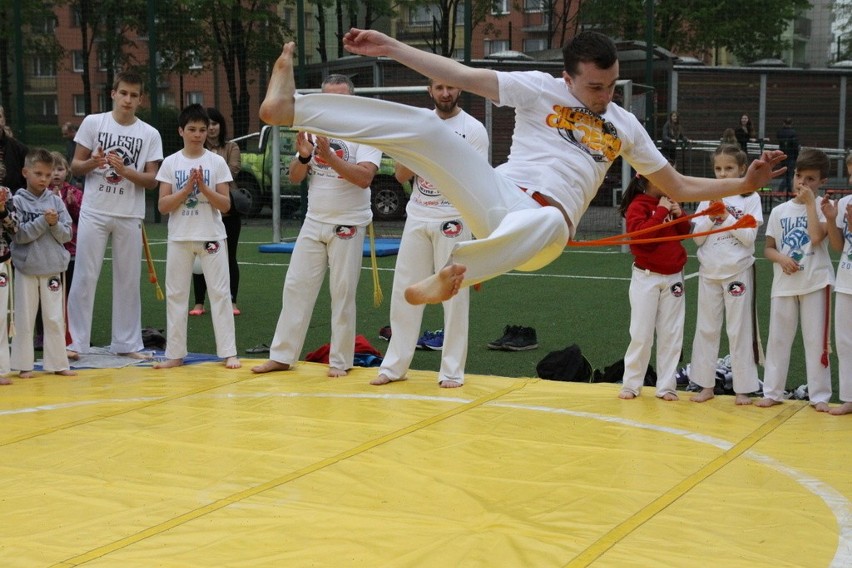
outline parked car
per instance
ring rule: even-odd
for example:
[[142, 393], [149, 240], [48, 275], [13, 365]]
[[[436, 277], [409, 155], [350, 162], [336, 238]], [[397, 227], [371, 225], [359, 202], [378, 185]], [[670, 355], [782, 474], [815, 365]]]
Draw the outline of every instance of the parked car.
[[[236, 179], [237, 188], [241, 195], [243, 213], [253, 216], [259, 214], [264, 205], [271, 205], [272, 197], [271, 175], [273, 164], [271, 137], [273, 127], [265, 125], [260, 132], [234, 139], [234, 141], [249, 148], [241, 152], [241, 170]], [[380, 167], [371, 185], [371, 206], [375, 220], [386, 220], [403, 218], [408, 198], [405, 188], [394, 178], [394, 160], [384, 155]], [[297, 132], [286, 127], [280, 127], [280, 189], [282, 212], [282, 218], [290, 217], [300, 210], [301, 200], [301, 187], [289, 182], [288, 175], [289, 164], [296, 152], [295, 140]]]

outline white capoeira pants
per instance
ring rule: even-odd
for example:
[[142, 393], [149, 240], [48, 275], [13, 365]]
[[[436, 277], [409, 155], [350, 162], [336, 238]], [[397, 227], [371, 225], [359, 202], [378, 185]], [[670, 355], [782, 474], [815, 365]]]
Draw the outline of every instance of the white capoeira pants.
[[10, 289], [13, 288], [11, 262], [7, 261], [0, 263], [0, 376], [4, 376], [10, 373], [11, 369], [10, 362], [10, 352], [8, 330], [9, 332], [9, 313], [12, 308]]
[[306, 218], [299, 233], [285, 279], [282, 297], [282, 308], [270, 350], [270, 359], [294, 367], [299, 360], [315, 303], [328, 268], [329, 274], [329, 285], [331, 301], [331, 334], [329, 358], [329, 367], [346, 371], [353, 366], [356, 329], [356, 293], [361, 271], [365, 226], [352, 227], [354, 231], [337, 231], [338, 225], [324, 223]]
[[69, 329], [72, 341], [68, 349], [82, 353], [90, 352], [91, 335], [96, 288], [103, 263], [108, 239], [112, 236], [112, 311], [110, 351], [114, 353], [130, 353], [142, 350], [140, 281], [142, 248], [141, 219], [116, 217], [88, 211], [84, 209], [79, 216], [74, 276], [68, 298]]
[[64, 289], [62, 273], [44, 276], [31, 276], [23, 274], [20, 270], [15, 270], [14, 295], [16, 333], [12, 340], [11, 353], [11, 368], [23, 371], [32, 371], [34, 364], [34, 348], [33, 341], [34, 327], [40, 303], [44, 329], [43, 346], [43, 370], [47, 372], [63, 371], [70, 368], [67, 356], [65, 342]]
[[[425, 306], [409, 304], [404, 297], [405, 288], [438, 272], [445, 264], [457, 242], [471, 239], [471, 232], [466, 227], [460, 232], [446, 230], [448, 221], [452, 223], [449, 227], [457, 227], [461, 220], [445, 220], [423, 221], [410, 218], [405, 223], [395, 268], [390, 313], [392, 336], [379, 372], [392, 380], [399, 380], [405, 377], [414, 356]], [[463, 288], [450, 300], [443, 302], [444, 322], [444, 340], [438, 382], [449, 379], [463, 384], [468, 343], [469, 311], [469, 288]]]
[[734, 391], [738, 394], [747, 394], [759, 390], [758, 370], [754, 352], [754, 337], [752, 305], [754, 296], [753, 271], [750, 267], [728, 279], [711, 279], [699, 276], [697, 323], [692, 352], [689, 379], [703, 388], [711, 388], [715, 386], [717, 364], [723, 319], [727, 333], [730, 352]]
[[837, 292], [835, 296], [835, 334], [838, 362], [839, 388], [839, 397], [842, 402], [852, 402], [852, 294]]
[[561, 212], [554, 207], [542, 207], [515, 184], [498, 173], [478, 151], [445, 125], [433, 111], [379, 100], [331, 94], [312, 94], [296, 97], [294, 128], [369, 145], [383, 151], [432, 183], [457, 209], [477, 239], [457, 244], [452, 253], [452, 261], [467, 267], [462, 286], [468, 286], [497, 276], [511, 270], [534, 271], [550, 263], [560, 255], [571, 234]]
[[811, 405], [822, 402], [828, 403], [831, 396], [831, 375], [830, 366], [823, 366], [821, 362], [824, 346], [826, 307], [826, 293], [823, 288], [807, 294], [796, 296], [777, 296], [771, 298], [769, 331], [764, 376], [764, 397], [777, 401], [782, 401], [786, 385], [792, 346], [800, 319], [805, 355], [808, 392]]
[[184, 359], [187, 355], [187, 325], [188, 313], [187, 306], [192, 280], [192, 270], [195, 258], [199, 258], [210, 298], [212, 322], [216, 344], [217, 356], [223, 359], [237, 355], [233, 309], [230, 296], [230, 278], [226, 241], [170, 241], [167, 246], [166, 285], [167, 317], [167, 344], [164, 356], [169, 359]]
[[682, 272], [665, 275], [637, 268], [634, 264], [629, 292], [631, 311], [630, 332], [631, 340], [624, 358], [623, 389], [639, 396], [649, 362], [656, 331], [656, 353], [657, 373], [656, 396], [661, 397], [669, 393], [676, 394], [676, 374], [682, 346], [685, 312], [685, 296]]

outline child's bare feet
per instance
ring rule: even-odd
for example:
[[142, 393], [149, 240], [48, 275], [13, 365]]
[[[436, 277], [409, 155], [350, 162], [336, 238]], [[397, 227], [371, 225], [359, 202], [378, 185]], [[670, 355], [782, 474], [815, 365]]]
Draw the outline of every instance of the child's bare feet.
[[455, 380], [449, 379], [445, 379], [439, 382], [439, 388], [458, 388], [463, 386], [463, 383]]
[[295, 92], [295, 83], [293, 71], [293, 57], [295, 46], [294, 42], [289, 42], [284, 45], [281, 53], [274, 65], [269, 81], [266, 96], [262, 102], [259, 111], [260, 118], [268, 124], [275, 125], [289, 126], [293, 124], [294, 116]]
[[183, 365], [183, 359], [167, 359], [164, 361], [153, 364], [153, 368], [157, 369], [161, 369], [178, 367]]
[[12, 383], [11, 379], [5, 376], [0, 376], [0, 385], [11, 385]]
[[64, 369], [66, 370], [62, 370], [56, 371], [54, 373], [55, 375], [64, 376], [77, 376], [77, 373], [69, 369]]
[[660, 398], [666, 401], [677, 401], [679, 400], [679, 396], [675, 393], [668, 392], [658, 398]]
[[241, 362], [237, 356], [227, 357], [224, 364], [225, 368], [230, 369], [236, 369], [241, 368]]
[[348, 374], [346, 370], [330, 367], [326, 375], [331, 378], [336, 378], [344, 376]]
[[139, 352], [118, 353], [120, 356], [124, 356], [132, 359], [143, 360], [150, 360], [154, 358], [150, 353], [141, 351]]
[[736, 394], [735, 401], [735, 405], [752, 405], [752, 398], [747, 394]]
[[390, 378], [384, 374], [379, 374], [376, 378], [370, 381], [370, 385], [378, 386], [385, 385], [394, 382], [399, 382], [407, 379], [404, 377], [394, 380]]
[[421, 281], [406, 288], [404, 295], [407, 302], [413, 305], [442, 303], [457, 294], [464, 278], [466, 267], [459, 264], [452, 263], [445, 266], [437, 273]]
[[697, 393], [690, 398], [691, 401], [700, 403], [707, 401], [715, 397], [714, 390], [713, 388], [702, 388], [702, 390]]
[[829, 413], [833, 415], [841, 415], [848, 414], [852, 413], [852, 402], [846, 402], [829, 410]]
[[631, 391], [626, 389], [622, 389], [619, 393], [618, 398], [626, 400], [630, 400], [635, 398], [638, 396]]
[[32, 370], [29, 370], [25, 371], [20, 371], [19, 374], [19, 378], [26, 379], [33, 378], [34, 374]]
[[264, 373], [280, 371], [285, 371], [290, 369], [290, 365], [288, 364], [272, 360], [268, 360], [267, 362], [255, 366], [251, 368], [252, 372], [260, 374]]
[[782, 404], [781, 402], [768, 398], [763, 398], [754, 403], [755, 406], [763, 408], [767, 408], [776, 405]]
[[830, 408], [828, 404], [824, 402], [820, 402], [813, 405], [814, 410], [818, 412], [830, 412]]

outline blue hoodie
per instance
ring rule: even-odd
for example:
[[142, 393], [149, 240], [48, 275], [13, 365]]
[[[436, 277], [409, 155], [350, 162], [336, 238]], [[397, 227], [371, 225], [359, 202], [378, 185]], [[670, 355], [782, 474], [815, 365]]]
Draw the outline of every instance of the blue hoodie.
[[[72, 238], [72, 221], [62, 200], [49, 190], [45, 190], [40, 197], [26, 189], [20, 189], [15, 194], [13, 199], [18, 222], [18, 228], [12, 242], [12, 259], [15, 269], [26, 275], [35, 276], [45, 276], [65, 272], [71, 256], [63, 245]], [[59, 221], [53, 226], [49, 226], [43, 213], [48, 209], [54, 209], [59, 215]]]

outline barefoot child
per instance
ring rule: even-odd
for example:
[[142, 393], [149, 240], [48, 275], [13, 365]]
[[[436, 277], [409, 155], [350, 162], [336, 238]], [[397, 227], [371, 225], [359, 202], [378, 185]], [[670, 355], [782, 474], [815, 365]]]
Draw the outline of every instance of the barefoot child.
[[[826, 218], [828, 227], [828, 237], [832, 248], [841, 252], [836, 275], [835, 294], [835, 330], [838, 364], [840, 406], [832, 408], [828, 411], [834, 415], [852, 414], [852, 195], [848, 195], [836, 202], [826, 197], [822, 202], [822, 211]], [[852, 153], [846, 160], [847, 172], [852, 183]]]
[[[17, 228], [17, 217], [10, 188], [0, 185], [0, 385], [12, 384], [7, 375], [11, 372], [8, 333], [8, 314], [12, 305], [10, 296], [11, 280], [11, 253], [10, 246]], [[5, 165], [0, 161], [0, 179], [5, 179]]]
[[805, 354], [808, 391], [811, 405], [819, 412], [827, 412], [832, 389], [828, 353], [828, 309], [833, 273], [827, 246], [827, 224], [817, 192], [827, 180], [829, 171], [829, 160], [825, 152], [807, 147], [799, 153], [794, 178], [794, 199], [775, 207], [771, 212], [766, 232], [765, 257], [773, 263], [773, 280], [771, 294], [770, 317], [764, 379], [764, 398], [756, 402], [756, 406], [765, 407], [781, 404], [787, 379], [791, 349], [800, 319]]
[[[686, 250], [679, 240], [666, 242], [630, 245], [634, 259], [629, 294], [631, 310], [630, 334], [631, 340], [624, 358], [623, 386], [618, 398], [631, 399], [639, 396], [650, 358], [656, 330], [656, 360], [658, 368], [656, 396], [668, 401], [678, 400], [675, 376], [682, 346], [685, 312], [685, 296], [682, 270], [687, 260]], [[668, 198], [647, 178], [637, 175], [630, 183], [620, 204], [620, 211], [625, 218], [628, 232], [655, 226], [682, 216], [683, 212], [678, 203]], [[662, 237], [689, 233], [689, 223], [683, 222], [651, 233], [647, 237]]]
[[33, 335], [36, 316], [40, 302], [44, 327], [43, 370], [70, 377], [77, 374], [70, 369], [65, 347], [64, 290], [63, 279], [70, 255], [63, 245], [72, 238], [71, 219], [61, 198], [47, 190], [52, 178], [54, 162], [50, 153], [43, 149], [33, 149], [26, 156], [23, 172], [27, 187], [16, 192], [14, 203], [18, 218], [18, 229], [12, 242], [12, 260], [15, 267], [14, 296], [17, 332], [12, 340], [11, 367], [19, 370], [21, 379], [33, 377], [34, 354]]
[[229, 183], [233, 178], [225, 160], [204, 147], [210, 118], [200, 104], [192, 104], [183, 109], [179, 117], [179, 133], [184, 143], [184, 148], [164, 160], [157, 175], [160, 185], [158, 206], [161, 213], [169, 214], [168, 231], [166, 286], [167, 308], [167, 332], [166, 361], [154, 365], [154, 368], [169, 368], [182, 365], [187, 352], [186, 340], [188, 315], [185, 307], [188, 301], [194, 260], [199, 257], [211, 301], [212, 319], [218, 357], [225, 359], [225, 368], [234, 369], [241, 367], [236, 348], [233, 312], [231, 302], [225, 228], [220, 213], [230, 208]]
[[[703, 388], [690, 399], [695, 402], [703, 402], [714, 397], [716, 369], [723, 319], [725, 320], [731, 357], [735, 403], [739, 405], [752, 404], [749, 395], [759, 389], [756, 351], [758, 339], [756, 333], [754, 311], [754, 245], [759, 226], [763, 221], [761, 199], [756, 192], [727, 197], [722, 200], [726, 210], [717, 217], [705, 216], [696, 218], [693, 227], [695, 234], [729, 226], [745, 215], [751, 215], [758, 223], [754, 228], [742, 228], [722, 233], [695, 238], [699, 263], [698, 313], [689, 375], [689, 379]], [[716, 149], [713, 159], [715, 176], [719, 179], [743, 177], [747, 166], [747, 156], [738, 145], [721, 145]], [[710, 201], [700, 202], [697, 210], [702, 211], [710, 207]]]

